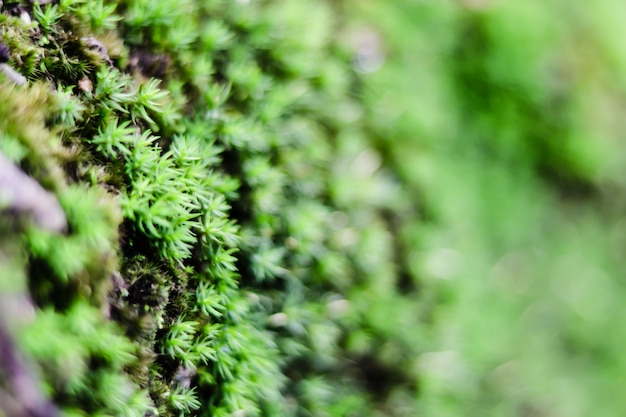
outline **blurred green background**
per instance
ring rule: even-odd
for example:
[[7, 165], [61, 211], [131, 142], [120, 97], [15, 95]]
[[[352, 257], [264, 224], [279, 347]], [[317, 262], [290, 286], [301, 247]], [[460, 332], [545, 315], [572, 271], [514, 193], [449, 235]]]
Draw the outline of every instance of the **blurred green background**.
[[409, 220], [401, 226], [403, 257], [416, 290], [415, 301], [421, 305], [424, 327], [418, 362], [418, 416], [620, 416], [626, 412], [626, 358], [622, 349], [626, 346], [623, 258], [625, 248], [624, 197], [625, 176], [624, 119], [626, 68], [626, 45], [620, 35], [626, 22], [626, 9], [620, 1], [602, 0], [589, 4], [555, 1], [458, 0], [434, 1], [355, 2], [349, 6], [359, 10], [363, 19], [353, 21], [355, 29], [381, 42], [373, 46], [385, 61], [363, 71], [364, 92], [368, 106], [367, 123], [386, 162], [397, 168], [407, 196], [418, 208], [419, 218]]

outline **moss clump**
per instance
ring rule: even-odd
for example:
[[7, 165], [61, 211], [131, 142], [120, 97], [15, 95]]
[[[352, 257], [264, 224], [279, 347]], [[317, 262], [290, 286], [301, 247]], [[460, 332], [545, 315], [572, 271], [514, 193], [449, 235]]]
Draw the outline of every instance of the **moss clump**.
[[56, 195], [67, 217], [68, 230], [53, 233], [27, 221], [11, 231], [2, 251], [22, 254], [7, 264], [11, 285], [6, 297], [30, 297], [35, 313], [26, 324], [13, 328], [16, 346], [41, 374], [40, 398], [49, 398], [67, 415], [331, 415], [387, 413], [388, 389], [402, 381], [407, 398], [416, 386], [409, 371], [413, 337], [386, 343], [384, 323], [369, 322], [366, 309], [401, 297], [394, 288], [397, 279], [385, 212], [402, 206], [391, 176], [379, 169], [377, 152], [369, 148], [359, 121], [360, 105], [353, 96], [357, 81], [349, 66], [350, 52], [332, 39], [342, 25], [331, 4], [304, 2], [175, 2], [167, 1], [63, 2], [56, 4], [4, 4], [0, 32], [10, 51], [10, 66], [28, 78], [28, 85], [16, 87], [7, 79], [0, 90], [6, 104], [0, 111], [1, 151]]

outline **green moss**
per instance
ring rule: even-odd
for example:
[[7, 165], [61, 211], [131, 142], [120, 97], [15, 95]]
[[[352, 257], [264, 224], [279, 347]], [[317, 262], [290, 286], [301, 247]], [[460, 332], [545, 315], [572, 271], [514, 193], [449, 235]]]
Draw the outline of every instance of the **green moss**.
[[[24, 9], [35, 21], [27, 27], [20, 19], [4, 17], [2, 31], [14, 58], [10, 63], [32, 81], [19, 91], [8, 84], [0, 91], [19, 106], [32, 96], [23, 113], [5, 107], [3, 150], [44, 184], [51, 180], [69, 222], [68, 233], [60, 235], [28, 227], [23, 246], [29, 260], [21, 268], [39, 312], [21, 336], [23, 351], [40, 365], [49, 385], [46, 392], [67, 413], [143, 414], [153, 408], [160, 414], [277, 415], [315, 412], [321, 401], [302, 386], [332, 371], [343, 330], [337, 321], [341, 312], [331, 313], [308, 302], [320, 296], [336, 302], [344, 299], [325, 270], [340, 271], [349, 280], [352, 266], [333, 257], [327, 241], [335, 227], [327, 220], [332, 213], [349, 221], [331, 202], [326, 183], [332, 160], [332, 139], [342, 127], [324, 102], [345, 100], [331, 85], [344, 85], [350, 76], [332, 50], [330, 8], [295, 2], [285, 8], [271, 4], [216, 4], [129, 1], [116, 4], [69, 2]], [[116, 22], [129, 51], [128, 68], [111, 68], [122, 60], [103, 49]], [[47, 351], [32, 336], [43, 328], [58, 348]], [[316, 26], [305, 38], [291, 35], [302, 22], [316, 22]], [[322, 402], [332, 404], [344, 394], [330, 394]], [[322, 72], [321, 58], [328, 61], [334, 72]], [[49, 140], [50, 146], [36, 146], [33, 138]], [[27, 125], [40, 129], [31, 133], [23, 127]]]
[[[593, 110], [596, 102], [608, 108], [621, 99], [621, 90], [607, 92], [604, 68], [576, 64], [570, 78], [558, 78], [576, 57], [566, 46], [576, 43], [578, 19], [554, 26], [546, 16], [559, 10], [555, 1], [546, 13], [535, 3], [477, 8], [451, 2], [393, 6], [370, 2], [354, 7], [345, 2], [146, 0], [95, 1], [63, 0], [54, 3], [4, 2], [0, 16], [0, 39], [10, 50], [8, 66], [29, 80], [22, 86], [0, 72], [0, 152], [40, 185], [48, 200], [33, 207], [2, 199], [0, 218], [0, 343], [20, 359], [0, 358], [0, 415], [25, 406], [23, 393], [13, 382], [12, 366], [27, 375], [36, 405], [59, 408], [64, 415], [342, 416], [473, 415], [568, 411], [534, 388], [522, 392], [512, 379], [538, 387], [553, 383], [580, 399], [579, 411], [600, 397], [605, 378], [580, 362], [567, 373], [560, 364], [572, 358], [610, 359], [622, 338], [606, 345], [597, 342], [606, 326], [600, 305], [580, 295], [598, 281], [597, 295], [619, 312], [616, 285], [602, 271], [616, 268], [615, 245], [602, 237], [603, 221], [616, 227], [621, 202], [608, 202], [604, 195], [622, 189], [621, 160], [611, 135], [622, 124]], [[566, 254], [593, 253], [588, 273], [596, 281], [540, 283], [537, 276], [573, 273]], [[61, 206], [67, 227], [47, 227], [36, 214]], [[619, 67], [621, 51], [602, 30], [595, 41]], [[582, 298], [590, 323], [580, 324], [563, 305]], [[561, 343], [549, 337], [550, 329], [537, 323], [544, 316], [564, 326]], [[570, 390], [559, 374], [582, 380]], [[520, 334], [510, 329], [529, 310]], [[387, 36], [358, 19], [369, 16]], [[506, 370], [517, 360], [525, 369]], [[518, 268], [511, 279], [501, 272]], [[596, 15], [585, 24], [598, 25]], [[603, 138], [597, 146], [587, 138]], [[564, 296], [552, 297], [558, 286]]]

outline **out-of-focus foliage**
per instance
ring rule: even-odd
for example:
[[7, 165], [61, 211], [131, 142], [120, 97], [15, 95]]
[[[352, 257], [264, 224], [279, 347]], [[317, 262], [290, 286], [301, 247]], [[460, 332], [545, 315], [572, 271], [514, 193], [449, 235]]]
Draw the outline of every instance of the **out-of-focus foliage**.
[[410, 219], [402, 228], [402, 256], [418, 291], [426, 335], [420, 347], [418, 412], [425, 416], [550, 416], [621, 415], [626, 406], [620, 393], [626, 386], [621, 348], [626, 341], [626, 334], [619, 325], [626, 311], [621, 301], [624, 290], [623, 274], [624, 150], [624, 66], [626, 50], [619, 34], [625, 14], [622, 3], [610, 0], [597, 2], [592, 9], [562, 1], [466, 1], [450, 2], [396, 2], [395, 7], [367, 1], [358, 7], [365, 15], [356, 28], [379, 28], [387, 60], [380, 70], [364, 76], [368, 124], [388, 164], [396, 167], [408, 189], [405, 196], [420, 206], [421, 218]]
[[[0, 40], [8, 47], [9, 59], [0, 76], [0, 152], [42, 187], [0, 176], [0, 352], [0, 416], [60, 411], [62, 415], [336, 416], [618, 416], [623, 409], [624, 368], [620, 270], [625, 155], [620, 145], [626, 52], [618, 36], [623, 13], [618, 1], [602, 0], [590, 8], [557, 1], [380, 1], [62, 0], [42, 3], [7, 1], [0, 5]], [[56, 197], [68, 227], [51, 227], [36, 196]], [[6, 67], [21, 73], [29, 82], [19, 85]]]

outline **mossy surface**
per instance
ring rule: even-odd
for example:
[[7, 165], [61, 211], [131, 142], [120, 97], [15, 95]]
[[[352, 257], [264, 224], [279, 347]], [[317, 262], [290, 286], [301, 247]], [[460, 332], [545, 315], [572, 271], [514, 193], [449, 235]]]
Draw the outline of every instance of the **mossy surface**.
[[[404, 369], [414, 337], [408, 336], [395, 347], [384, 341], [385, 323], [364, 323], [363, 312], [386, 299], [402, 298], [392, 287], [397, 278], [385, 211], [403, 207], [391, 175], [380, 172], [377, 152], [367, 148], [349, 48], [333, 40], [344, 22], [333, 4], [306, 2], [257, 2], [141, 1], [99, 2], [63, 1], [54, 4], [4, 3], [0, 24], [2, 39], [10, 51], [9, 66], [29, 79], [26, 85], [17, 86], [9, 79], [2, 81], [1, 152], [57, 197], [68, 221], [65, 230], [52, 231], [33, 221], [32, 210], [18, 210], [8, 201], [6, 223], [20, 217], [20, 225], [7, 229], [6, 297], [20, 301], [16, 311], [2, 312], [24, 359], [36, 369], [37, 398], [51, 400], [64, 415], [332, 415], [384, 413], [387, 392], [400, 377], [409, 398], [416, 383]], [[4, 390], [20, 405], [20, 394], [7, 378]], [[13, 326], [16, 316], [34, 313], [23, 325]], [[377, 354], [386, 348], [405, 353], [387, 355], [388, 363]], [[363, 294], [358, 304], [349, 298]]]
[[623, 314], [621, 273], [624, 153], [619, 145], [626, 51], [617, 39], [619, 1], [601, 0], [590, 12], [555, 1], [361, 2], [296, 0], [235, 1], [215, 0], [0, 1], [0, 174], [0, 416], [466, 416], [621, 415], [626, 362], [619, 357], [626, 335], [617, 325]]

